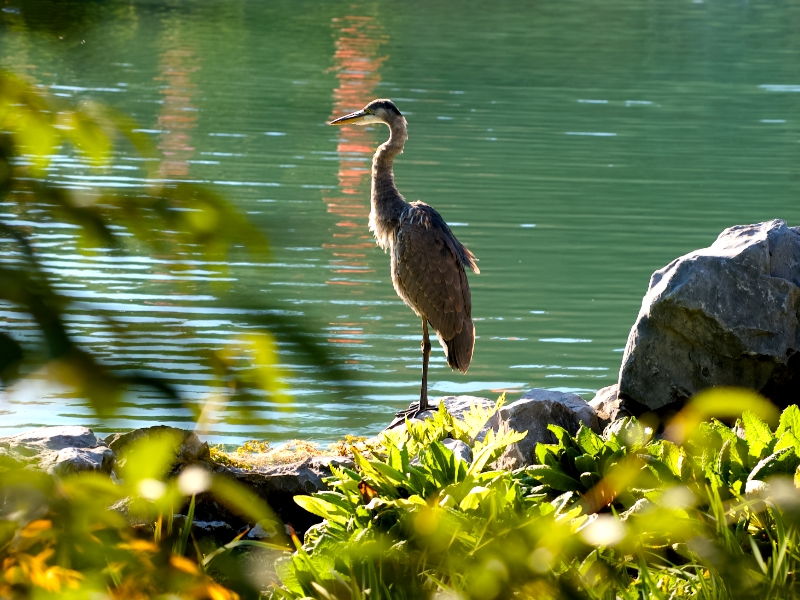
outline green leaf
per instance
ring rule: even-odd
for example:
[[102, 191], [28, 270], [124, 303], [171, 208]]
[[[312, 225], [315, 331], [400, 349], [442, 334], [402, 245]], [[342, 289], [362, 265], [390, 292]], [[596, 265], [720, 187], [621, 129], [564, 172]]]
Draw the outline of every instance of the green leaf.
[[800, 436], [800, 408], [796, 405], [789, 405], [781, 414], [778, 427], [776, 431], [776, 437], [780, 438], [787, 431], [792, 433], [796, 436]]
[[127, 484], [134, 485], [145, 479], [161, 480], [165, 477], [176, 459], [177, 451], [180, 447], [182, 442], [182, 435], [173, 431], [165, 431], [143, 436], [132, 442], [121, 451], [121, 459], [118, 466], [118, 471]]
[[4, 333], [0, 332], [0, 382], [8, 384], [18, 377], [18, 367], [23, 357], [23, 352], [22, 348], [18, 342], [10, 336]]
[[[279, 523], [280, 521], [270, 507], [250, 488], [239, 481], [214, 473], [210, 490], [215, 499], [237, 514], [246, 518], [253, 523], [266, 522], [272, 524]], [[283, 535], [282, 533], [272, 540], [280, 542]], [[281, 526], [279, 531], [284, 531]]]
[[390, 483], [395, 486], [402, 485], [407, 486], [411, 483], [408, 477], [401, 472], [386, 464], [380, 461], [375, 460], [369, 461], [370, 465]]
[[748, 477], [748, 481], [757, 480], [764, 480], [772, 475], [781, 474], [793, 474], [800, 465], [800, 459], [792, 446], [776, 452], [760, 461], [752, 471]]
[[350, 517], [344, 509], [318, 497], [301, 495], [296, 495], [294, 500], [300, 507], [311, 513], [343, 526], [346, 525]]
[[492, 493], [491, 489], [481, 486], [475, 486], [469, 491], [459, 505], [460, 509], [465, 511], [478, 509], [480, 507], [480, 503]]
[[667, 440], [662, 440], [660, 459], [669, 469], [672, 474], [677, 478], [681, 478], [683, 458], [684, 460], [683, 452], [680, 447]]
[[567, 430], [559, 426], [552, 424], [548, 424], [547, 429], [552, 432], [555, 437], [560, 448], [564, 450], [574, 446], [572, 442], [571, 436]]
[[575, 459], [575, 465], [579, 473], [588, 472], [599, 472], [597, 462], [592, 456], [586, 455], [581, 455]]
[[467, 471], [467, 476], [474, 476], [481, 472], [486, 465], [495, 460], [500, 456], [507, 446], [522, 440], [526, 437], [528, 431], [520, 433], [513, 430], [504, 431], [496, 436], [493, 430], [489, 430], [483, 443], [477, 443], [473, 449], [475, 453], [472, 463]]
[[770, 450], [775, 438], [768, 424], [754, 413], [750, 411], [745, 411], [742, 416], [743, 425], [746, 439], [750, 448], [750, 455], [756, 457], [761, 456], [765, 450]]
[[580, 475], [580, 482], [587, 490], [592, 488], [599, 483], [600, 479], [599, 474], [592, 472], [585, 472]]
[[557, 456], [560, 448], [554, 444], [537, 443], [535, 450], [536, 457], [539, 464], [549, 464], [548, 461]]
[[354, 507], [343, 493], [333, 491], [323, 491], [315, 494], [315, 497], [326, 501], [346, 511], [351, 511]]
[[779, 438], [773, 449], [774, 452], [788, 448], [795, 448], [796, 452], [800, 453], [800, 441], [791, 430], [786, 430], [780, 435], [775, 436]]
[[533, 465], [526, 468], [526, 473], [533, 478], [548, 486], [558, 491], [579, 491], [583, 489], [581, 483], [561, 471], [545, 465]]
[[576, 437], [577, 444], [582, 449], [584, 453], [588, 454], [593, 457], [601, 450], [604, 444], [602, 438], [596, 434], [590, 429], [582, 424], [579, 428]]
[[463, 441], [469, 444], [474, 440], [483, 428], [488, 420], [502, 407], [505, 402], [505, 393], [502, 393], [498, 399], [492, 407], [487, 409], [477, 404], [470, 405], [467, 411], [463, 412], [460, 419], [453, 418], [454, 437]]

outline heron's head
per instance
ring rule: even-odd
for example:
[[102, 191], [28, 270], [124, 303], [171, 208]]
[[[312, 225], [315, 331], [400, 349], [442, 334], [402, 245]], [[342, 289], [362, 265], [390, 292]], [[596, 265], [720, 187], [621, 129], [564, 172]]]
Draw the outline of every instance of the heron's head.
[[343, 125], [347, 124], [360, 125], [366, 125], [376, 123], [382, 123], [390, 125], [397, 119], [403, 119], [402, 115], [392, 101], [387, 99], [378, 99], [372, 101], [362, 109], [331, 121], [330, 125]]

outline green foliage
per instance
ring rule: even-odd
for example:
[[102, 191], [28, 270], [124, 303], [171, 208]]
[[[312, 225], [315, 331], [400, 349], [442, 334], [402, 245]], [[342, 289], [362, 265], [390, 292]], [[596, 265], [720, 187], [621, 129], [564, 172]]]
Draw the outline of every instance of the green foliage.
[[384, 449], [369, 459], [355, 452], [356, 470], [335, 469], [327, 492], [295, 498], [299, 505], [325, 520], [307, 532], [303, 545], [296, 539], [296, 552], [279, 563], [283, 585], [273, 591], [273, 598], [425, 598], [438, 594], [455, 598], [707, 598], [800, 598], [794, 574], [800, 565], [800, 496], [793, 482], [800, 464], [797, 445], [800, 411], [794, 406], [785, 410], [775, 431], [754, 413], [745, 411], [732, 429], [715, 419], [693, 425], [681, 443], [655, 438], [654, 432], [631, 417], [615, 423], [600, 436], [584, 426], [573, 436], [559, 426], [549, 426], [557, 443], [536, 445], [536, 464], [513, 472], [486, 470], [508, 445], [520, 438], [512, 432], [471, 443], [474, 455], [472, 464], [458, 460], [442, 442], [446, 435], [468, 427], [442, 410], [433, 419], [384, 436]]
[[[150, 598], [168, 594], [174, 598], [212, 598], [216, 600], [235, 600], [239, 595], [214, 581], [208, 572], [212, 562], [242, 543], [235, 540], [226, 546], [204, 556], [191, 534], [196, 495], [207, 491], [214, 500], [253, 523], [260, 523], [265, 530], [281, 531], [276, 518], [267, 505], [241, 484], [196, 466], [186, 468], [178, 478], [164, 479], [175, 456], [174, 449], [180, 440], [168, 435], [136, 441], [119, 470], [122, 479], [115, 482], [101, 473], [78, 473], [58, 479], [46, 474], [20, 468], [0, 469], [0, 566], [0, 598], [79, 598], [100, 597], [127, 600]], [[185, 505], [189, 503], [186, 521], [180, 528], [173, 524], [173, 515]], [[276, 534], [271, 545], [253, 541], [248, 544], [281, 549], [287, 542]]]
[[424, 421], [406, 421], [405, 428], [399, 428], [386, 431], [382, 434], [389, 443], [398, 446], [407, 446], [412, 454], [418, 454], [420, 450], [434, 442], [449, 438], [459, 440], [469, 444], [474, 443], [485, 424], [505, 403], [505, 393], [502, 393], [492, 408], [486, 409], [478, 405], [471, 405], [458, 420], [448, 413], [444, 405], [440, 403], [432, 418]]

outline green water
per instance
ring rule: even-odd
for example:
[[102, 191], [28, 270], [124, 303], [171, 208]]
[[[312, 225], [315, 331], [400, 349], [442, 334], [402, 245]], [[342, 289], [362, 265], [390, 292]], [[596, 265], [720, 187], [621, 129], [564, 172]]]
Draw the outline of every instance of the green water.
[[[528, 386], [574, 391], [589, 399], [595, 390], [615, 382], [625, 342], [652, 272], [689, 250], [710, 245], [724, 227], [778, 218], [800, 224], [798, 165], [800, 157], [800, 2], [642, 1], [398, 3], [332, 2], [17, 2], [9, 0], [2, 7], [1, 63], [74, 100], [95, 99], [132, 114], [169, 156], [164, 178], [184, 177], [216, 186], [270, 236], [274, 251], [269, 259], [243, 255], [226, 275], [202, 266], [180, 274], [135, 252], [126, 263], [77, 253], [69, 230], [45, 227], [33, 230], [51, 273], [75, 300], [73, 330], [79, 340], [122, 368], [138, 364], [176, 384], [193, 403], [208, 397], [210, 371], [190, 358], [189, 349], [220, 348], [238, 327], [225, 295], [299, 312], [353, 375], [354, 393], [334, 401], [329, 383], [299, 369], [288, 374], [295, 401], [291, 412], [280, 412], [266, 400], [248, 423], [226, 415], [208, 431], [212, 438], [231, 442], [246, 438], [331, 440], [345, 433], [372, 434], [419, 393], [419, 325], [412, 312], [397, 299], [389, 278], [389, 258], [373, 245], [367, 227], [370, 158], [387, 131], [333, 129], [324, 123], [377, 97], [391, 97], [409, 121], [409, 140], [395, 167], [397, 185], [407, 198], [432, 203], [480, 260], [481, 276], [470, 276], [478, 341], [469, 374], [451, 373], [438, 346], [432, 358], [431, 395], [466, 393], [493, 397], [507, 389], [512, 400]], [[40, 424], [82, 423], [108, 431], [158, 422], [187, 426], [191, 415], [149, 395], [132, 398], [114, 420], [98, 421], [81, 402], [66, 402], [54, 391], [28, 387], [0, 397], [1, 428], [9, 432]], [[55, 161], [51, 177], [76, 191], [102, 184], [141, 186], [134, 156], [120, 155], [101, 177], [78, 169], [67, 152]], [[145, 338], [136, 346], [121, 343], [95, 315], [100, 311], [141, 327]], [[22, 340], [32, 334], [24, 316], [9, 308], [0, 315]], [[0, 212], [26, 220], [9, 204]], [[227, 278], [227, 292], [213, 281]]]

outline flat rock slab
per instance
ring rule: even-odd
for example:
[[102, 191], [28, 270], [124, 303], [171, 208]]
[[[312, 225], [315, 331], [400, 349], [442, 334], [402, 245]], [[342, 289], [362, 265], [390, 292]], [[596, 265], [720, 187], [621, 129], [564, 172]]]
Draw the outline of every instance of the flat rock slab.
[[582, 398], [576, 394], [540, 389], [531, 389], [518, 400], [503, 407], [487, 422], [477, 439], [484, 439], [490, 429], [497, 433], [511, 430], [528, 433], [524, 439], [509, 446], [493, 466], [498, 469], [515, 469], [535, 463], [535, 447], [537, 443], [556, 443], [556, 437], [546, 428], [551, 423], [562, 427], [574, 435], [582, 423], [599, 434], [600, 428], [594, 409]]
[[636, 415], [646, 411], [676, 410], [697, 392], [712, 386], [741, 386], [757, 390], [782, 406], [796, 402], [800, 376], [800, 228], [787, 226], [783, 220], [725, 229], [711, 247], [692, 252], [675, 260], [653, 274], [639, 314], [628, 338], [619, 379], [619, 393], [626, 408]]
[[39, 469], [60, 476], [85, 471], [96, 471], [110, 473], [114, 465], [115, 456], [112, 450], [107, 447], [104, 441], [95, 435], [91, 429], [79, 426], [56, 426], [38, 428], [0, 439], [0, 467], [27, 467]]
[[0, 438], [0, 446], [11, 449], [23, 454], [33, 455], [45, 450], [60, 450], [66, 448], [92, 448], [98, 446], [106, 446], [105, 442], [94, 434], [91, 429], [81, 426], [55, 426], [51, 427], [41, 427], [8, 437]]

